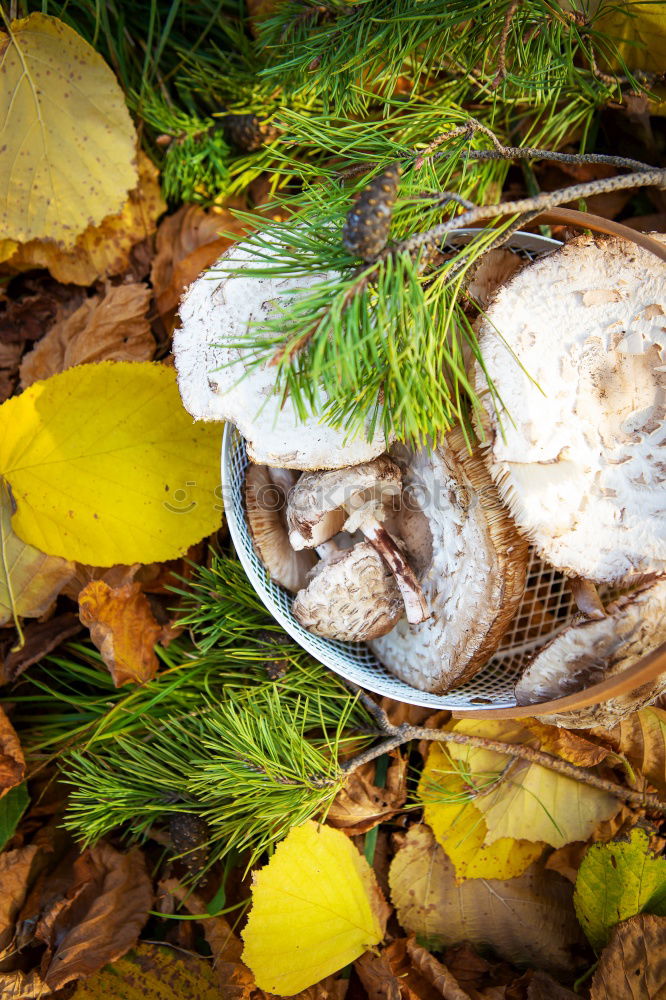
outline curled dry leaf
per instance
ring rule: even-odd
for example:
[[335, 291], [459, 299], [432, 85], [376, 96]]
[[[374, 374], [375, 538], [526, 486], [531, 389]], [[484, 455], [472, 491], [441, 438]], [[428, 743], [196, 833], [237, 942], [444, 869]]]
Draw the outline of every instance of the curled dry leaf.
[[417, 944], [414, 939], [410, 938], [407, 943], [407, 951], [412, 962], [417, 971], [436, 989], [445, 1000], [470, 1000], [469, 994], [461, 988], [454, 976], [443, 964], [424, 948]]
[[20, 649], [15, 649], [15, 638], [13, 634], [10, 639], [0, 645], [0, 685], [12, 682], [27, 668], [41, 659], [63, 642], [83, 629], [78, 616], [70, 611], [43, 622], [31, 622], [23, 628], [25, 643]]
[[90, 629], [91, 636], [112, 676], [116, 687], [129, 683], [143, 683], [153, 678], [157, 671], [159, 663], [153, 647], [164, 635], [163, 627], [155, 620], [150, 604], [139, 583], [131, 583], [115, 588], [100, 580], [96, 580], [85, 586], [79, 594], [79, 611], [81, 622]]
[[11, 520], [14, 509], [11, 493], [5, 480], [0, 478], [0, 627], [18, 618], [39, 617], [47, 611], [66, 583], [71, 579], [75, 568], [72, 562], [57, 556], [50, 556], [20, 539], [13, 530]]
[[124, 273], [130, 264], [130, 253], [135, 245], [151, 236], [155, 230], [157, 220], [167, 207], [162, 197], [159, 182], [159, 172], [146, 155], [139, 152], [139, 184], [129, 195], [121, 211], [107, 217], [98, 225], [90, 226], [81, 233], [71, 249], [62, 249], [50, 240], [33, 240], [16, 248], [3, 260], [2, 269], [10, 272], [30, 270], [45, 266], [59, 282], [90, 286], [97, 279]]
[[579, 995], [558, 983], [548, 974], [540, 970], [528, 970], [525, 974], [508, 986], [503, 996], [503, 1000], [579, 1000]]
[[25, 776], [25, 760], [19, 739], [4, 710], [0, 707], [0, 798], [10, 789], [21, 783]]
[[666, 918], [640, 914], [622, 923], [616, 927], [596, 969], [591, 987], [590, 1000], [666, 1000]]
[[209, 268], [231, 244], [232, 240], [227, 237], [220, 236], [221, 231], [234, 234], [239, 238], [247, 229], [247, 223], [242, 224], [227, 208], [205, 210], [195, 205], [183, 205], [172, 215], [166, 217], [159, 226], [156, 239], [156, 255], [151, 266], [151, 281], [154, 291], [158, 311], [163, 317], [175, 311], [182, 293], [201, 272]]
[[554, 972], [569, 972], [578, 965], [584, 938], [576, 919], [572, 901], [572, 887], [565, 879], [553, 872], [546, 871], [541, 862], [537, 862], [521, 876], [505, 881], [490, 879], [470, 879], [456, 886], [454, 867], [427, 827], [422, 825], [412, 828], [394, 859], [390, 873], [391, 894], [401, 926], [408, 932], [437, 945], [454, 945], [466, 940], [477, 945], [490, 945], [500, 957], [508, 961], [532, 965]]
[[545, 725], [535, 719], [527, 719], [524, 724], [538, 739], [540, 749], [578, 766], [589, 768], [601, 763], [614, 755], [611, 748], [592, 741], [574, 731], [554, 726]]
[[526, 839], [500, 838], [489, 844], [485, 843], [488, 831], [483, 815], [477, 808], [462, 775], [442, 744], [432, 742], [419, 784], [418, 795], [424, 805], [424, 817], [454, 866], [458, 883], [466, 878], [493, 878], [506, 879], [518, 876], [540, 857], [546, 845], [543, 841], [531, 842]]
[[25, 901], [31, 882], [43, 860], [39, 846], [35, 844], [6, 852], [0, 853], [0, 959], [3, 959], [13, 939], [16, 919]]
[[405, 803], [407, 792], [407, 772], [408, 760], [398, 755], [392, 755], [384, 786], [380, 788], [375, 784], [376, 762], [371, 762], [362, 766], [347, 776], [343, 787], [334, 800], [326, 816], [326, 822], [333, 827], [344, 830], [350, 836], [364, 833], [395, 815]]
[[666, 710], [649, 706], [628, 716], [611, 729], [597, 729], [592, 731], [592, 735], [608, 744], [616, 752], [622, 755], [647, 778], [652, 785], [662, 794], [666, 793]]
[[[502, 777], [507, 767], [507, 757], [494, 752], [450, 743], [449, 748], [450, 755], [462, 764], [479, 790], [474, 800], [476, 808], [483, 814], [487, 828], [486, 844], [503, 837], [544, 841], [556, 848], [572, 841], [587, 840], [599, 822], [609, 819], [621, 809], [621, 803], [607, 792], [596, 789], [535, 763], [516, 760], [508, 766], [506, 781]], [[523, 721], [477, 721], [464, 719], [454, 723], [454, 731], [512, 743], [535, 744], [534, 735]]]
[[151, 296], [148, 286], [142, 283], [111, 286], [104, 295], [96, 295], [86, 301], [71, 315], [52, 326], [31, 352], [25, 355], [20, 367], [21, 385], [24, 389], [34, 382], [79, 364], [103, 360], [126, 361], [146, 361], [152, 359], [155, 349], [155, 342], [146, 316]]
[[24, 18], [6, 24], [7, 32], [0, 33], [0, 55], [3, 73], [0, 155], [0, 223], [4, 239], [24, 242], [35, 239], [47, 239], [71, 247], [79, 233], [91, 224], [99, 224], [107, 215], [119, 211], [128, 192], [136, 184], [135, 131], [121, 90], [110, 68], [90, 44], [59, 19], [36, 12]]

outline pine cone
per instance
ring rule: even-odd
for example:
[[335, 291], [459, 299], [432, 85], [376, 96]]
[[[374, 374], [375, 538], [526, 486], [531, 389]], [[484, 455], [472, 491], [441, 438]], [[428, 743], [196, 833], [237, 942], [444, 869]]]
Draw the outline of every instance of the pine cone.
[[250, 114], [228, 114], [221, 121], [227, 138], [232, 145], [243, 152], [252, 152], [258, 150], [267, 142], [275, 138], [279, 133], [277, 129], [251, 112]]
[[390, 229], [393, 207], [396, 200], [401, 169], [396, 161], [378, 175], [360, 192], [352, 209], [348, 212], [343, 230], [343, 244], [346, 249], [368, 262], [374, 260], [386, 246]]
[[169, 818], [169, 833], [174, 850], [182, 857], [182, 861], [191, 872], [198, 873], [204, 868], [208, 857], [208, 849], [207, 845], [210, 835], [210, 828], [204, 819], [196, 814], [183, 812], [173, 812]]
[[268, 630], [262, 630], [258, 636], [259, 640], [273, 648], [275, 652], [275, 656], [268, 656], [263, 665], [270, 680], [276, 681], [282, 678], [290, 667], [290, 659], [281, 655], [281, 648], [290, 647], [293, 643], [289, 636], [284, 633], [278, 633]]

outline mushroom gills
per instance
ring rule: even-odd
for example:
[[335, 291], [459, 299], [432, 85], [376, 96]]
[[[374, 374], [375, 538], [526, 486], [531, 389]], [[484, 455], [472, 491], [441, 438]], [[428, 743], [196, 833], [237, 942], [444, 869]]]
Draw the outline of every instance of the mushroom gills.
[[292, 609], [295, 618], [312, 633], [326, 638], [347, 641], [367, 641], [389, 632], [404, 612], [402, 598], [395, 580], [382, 558], [368, 542], [360, 542], [350, 549], [342, 549], [320, 562], [316, 568], [308, 585], [295, 596]]
[[[598, 620], [590, 620], [577, 616], [572, 623], [546, 644], [531, 660], [515, 688], [518, 705], [529, 705], [566, 696], [619, 674], [634, 662], [666, 641], [666, 578], [648, 582], [632, 593], [620, 598], [606, 608], [606, 616]], [[610, 727], [657, 698], [666, 691], [666, 672], [637, 690], [612, 698], [605, 702], [573, 711], [540, 716], [545, 722], [569, 728]]]

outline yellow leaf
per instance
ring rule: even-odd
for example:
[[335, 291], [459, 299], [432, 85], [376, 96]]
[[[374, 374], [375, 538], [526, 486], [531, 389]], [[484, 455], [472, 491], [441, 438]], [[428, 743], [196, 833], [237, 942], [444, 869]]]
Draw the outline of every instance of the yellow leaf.
[[424, 804], [424, 817], [455, 867], [457, 882], [467, 878], [487, 878], [510, 879], [523, 873], [543, 852], [545, 843], [502, 837], [485, 846], [487, 827], [482, 813], [476, 808], [454, 763], [441, 744], [435, 743], [431, 746], [418, 788], [419, 797]]
[[[617, 47], [619, 54], [630, 69], [662, 74], [666, 65], [666, 9], [663, 3], [656, 3], [652, 0], [622, 0], [622, 2], [611, 4], [594, 22], [594, 28], [609, 36]], [[607, 66], [614, 71], [621, 71], [621, 66], [617, 60], [613, 60]]]
[[12, 529], [11, 520], [13, 508], [6, 482], [0, 478], [0, 626], [22, 617], [38, 617], [45, 613], [63, 587], [74, 576], [75, 568], [73, 563], [55, 556], [49, 556], [18, 538]]
[[220, 425], [195, 424], [182, 407], [173, 369], [157, 363], [104, 362], [79, 366], [35, 384], [0, 406], [0, 472], [11, 486], [17, 509], [13, 519], [14, 532], [24, 541], [54, 555], [101, 567], [122, 563], [162, 561], [181, 555], [191, 544], [217, 529], [222, 518], [219, 491]]
[[139, 153], [139, 185], [130, 194], [120, 212], [106, 217], [99, 225], [92, 225], [79, 235], [71, 248], [65, 249], [48, 240], [33, 240], [21, 245], [8, 241], [0, 241], [0, 260], [3, 270], [14, 272], [46, 267], [59, 282], [90, 286], [97, 278], [124, 273], [129, 266], [129, 255], [135, 245], [155, 232], [157, 219], [167, 208], [161, 195], [158, 170], [144, 153]]
[[[461, 762], [479, 789], [489, 789], [475, 797], [476, 808], [483, 814], [487, 828], [485, 843], [490, 844], [503, 837], [545, 842], [557, 848], [569, 842], [588, 839], [599, 822], [610, 819], [621, 807], [621, 803], [611, 795], [537, 764], [507, 757], [496, 752], [450, 743], [449, 748], [452, 757]], [[534, 736], [526, 724], [520, 721], [481, 721], [462, 719], [452, 727], [454, 731], [510, 743], [534, 744]]]
[[252, 970], [259, 988], [281, 996], [292, 996], [345, 966], [382, 940], [384, 931], [377, 909], [378, 892], [371, 869], [347, 837], [339, 831], [310, 821], [292, 829], [285, 840], [280, 843], [269, 863], [253, 877], [252, 908], [243, 936], [244, 942], [243, 962]]
[[2, 80], [0, 99], [0, 226], [4, 239], [23, 241], [48, 238], [72, 247], [79, 232], [121, 209], [127, 192], [136, 184], [137, 174], [134, 160], [135, 132], [120, 89], [114, 76], [99, 54], [74, 31], [58, 19], [37, 12], [11, 23], [6, 33], [0, 31], [0, 61]]

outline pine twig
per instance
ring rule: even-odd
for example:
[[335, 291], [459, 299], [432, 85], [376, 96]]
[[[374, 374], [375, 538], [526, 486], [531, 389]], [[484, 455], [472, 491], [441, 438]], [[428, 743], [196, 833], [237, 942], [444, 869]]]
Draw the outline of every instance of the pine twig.
[[600, 777], [588, 769], [572, 764], [546, 752], [521, 744], [512, 744], [493, 739], [445, 730], [436, 730], [404, 723], [399, 726], [394, 726], [383, 709], [366, 693], [347, 682], [350, 687], [356, 690], [360, 701], [377, 722], [379, 730], [386, 736], [383, 741], [364, 751], [344, 764], [342, 769], [345, 774], [350, 774], [363, 765], [404, 744], [414, 740], [449, 743], [473, 747], [528, 761], [608, 793], [620, 800], [632, 805], [643, 806], [666, 815], [666, 801], [661, 800], [658, 795], [629, 789], [615, 782]]
[[512, 0], [507, 9], [500, 37], [498, 53], [498, 68], [497, 73], [491, 85], [492, 89], [496, 89], [506, 78], [506, 52], [509, 33], [512, 22], [516, 12], [520, 6], [521, 0]]

